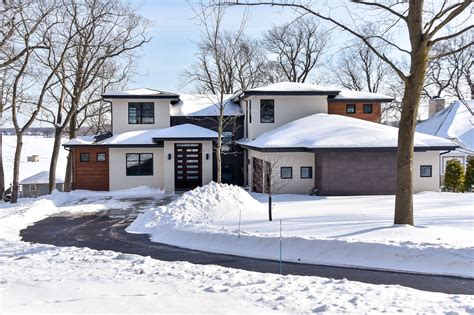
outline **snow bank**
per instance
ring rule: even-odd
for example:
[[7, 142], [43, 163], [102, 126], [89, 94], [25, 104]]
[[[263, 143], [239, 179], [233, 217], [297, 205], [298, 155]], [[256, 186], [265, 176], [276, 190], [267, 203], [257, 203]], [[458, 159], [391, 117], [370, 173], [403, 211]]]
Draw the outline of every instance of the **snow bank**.
[[[237, 186], [210, 184], [186, 193], [179, 199], [165, 206], [149, 209], [142, 214], [127, 228], [127, 232], [150, 234], [151, 240], [185, 248], [273, 260], [279, 260], [279, 222], [266, 222], [267, 212], [266, 204], [258, 202], [242, 189]], [[416, 241], [416, 237], [411, 241], [403, 241], [391, 240], [389, 236], [407, 233], [412, 236], [422, 233], [421, 229], [408, 226], [387, 226], [383, 227], [373, 226], [373, 230], [385, 230], [374, 239], [336, 237], [332, 238], [320, 237], [305, 233], [305, 230], [314, 231], [314, 225], [318, 224], [318, 215], [314, 215], [311, 222], [302, 220], [297, 222], [298, 204], [294, 203], [285, 213], [283, 244], [283, 260], [293, 262], [363, 268], [458, 276], [474, 278], [474, 247], [470, 246], [465, 247]], [[239, 214], [242, 218], [241, 226], [245, 226], [245, 231], [239, 231]], [[341, 226], [347, 218], [339, 217]], [[331, 227], [335, 230], [340, 228], [337, 223]], [[385, 234], [385, 239], [380, 237]]]

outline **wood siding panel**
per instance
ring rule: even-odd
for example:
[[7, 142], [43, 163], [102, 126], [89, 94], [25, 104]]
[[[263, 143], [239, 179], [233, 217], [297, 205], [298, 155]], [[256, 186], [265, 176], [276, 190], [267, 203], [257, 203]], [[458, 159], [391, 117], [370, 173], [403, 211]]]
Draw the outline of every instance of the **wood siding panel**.
[[[102, 147], [80, 147], [73, 150], [74, 156], [74, 164], [73, 185], [74, 189], [81, 189], [97, 191], [109, 191], [109, 149]], [[89, 153], [90, 157], [90, 162], [80, 162], [80, 153]], [[106, 153], [106, 162], [97, 162], [97, 153]]]
[[[367, 102], [342, 102], [328, 101], [328, 114], [334, 114], [341, 115], [365, 120], [379, 123], [381, 120], [381, 103], [374, 103], [366, 101]], [[346, 104], [356, 104], [356, 114], [346, 114]], [[363, 113], [363, 104], [373, 104], [373, 109], [372, 113]]]

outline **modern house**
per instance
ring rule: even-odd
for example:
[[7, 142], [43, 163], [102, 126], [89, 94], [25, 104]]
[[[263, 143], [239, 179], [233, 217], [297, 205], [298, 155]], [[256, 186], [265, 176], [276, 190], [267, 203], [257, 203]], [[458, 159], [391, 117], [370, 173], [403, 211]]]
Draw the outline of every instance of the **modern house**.
[[[273, 169], [278, 168], [279, 180], [284, 183], [276, 193], [300, 193], [317, 192], [324, 195], [391, 194], [395, 192], [396, 152], [398, 129], [380, 124], [381, 103], [391, 101], [390, 97], [378, 94], [343, 90], [301, 83], [281, 82], [264, 87], [242, 91], [224, 98], [223, 177], [224, 182], [249, 186], [252, 191], [266, 191], [272, 184], [266, 171], [273, 161]], [[138, 89], [129, 91], [107, 92], [102, 97], [112, 104], [112, 134], [75, 138], [65, 144], [73, 153], [73, 184], [75, 189], [114, 190], [144, 185], [161, 188], [170, 193], [206, 184], [216, 177], [215, 147], [219, 101], [215, 96], [199, 95], [182, 95], [149, 89]], [[433, 136], [417, 134], [415, 142], [415, 169], [413, 173], [416, 191], [439, 189], [439, 168], [438, 161], [440, 152], [457, 148], [453, 141]]]
[[440, 182], [442, 185], [444, 178], [444, 173], [447, 161], [454, 159], [458, 159], [465, 168], [469, 156], [474, 156], [474, 100], [458, 100], [453, 102], [445, 108], [440, 108], [439, 112], [433, 112], [433, 115], [429, 119], [418, 124], [416, 130], [421, 133], [432, 135], [449, 139], [459, 146], [456, 150], [441, 153], [439, 161], [440, 173], [441, 178]]

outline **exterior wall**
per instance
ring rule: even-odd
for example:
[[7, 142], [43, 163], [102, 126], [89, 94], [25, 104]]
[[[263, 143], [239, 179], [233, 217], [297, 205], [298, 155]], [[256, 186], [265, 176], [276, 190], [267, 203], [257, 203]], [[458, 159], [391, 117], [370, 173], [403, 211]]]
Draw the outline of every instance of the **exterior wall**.
[[[222, 154], [222, 165], [231, 165], [233, 170], [233, 179], [232, 184], [242, 186], [244, 183], [244, 173], [243, 169], [244, 161], [243, 152], [242, 148], [234, 143], [230, 152]], [[174, 117], [171, 117], [171, 126], [189, 123], [216, 131], [218, 126], [215, 117], [193, 117], [178, 116]], [[243, 138], [244, 136], [244, 130], [243, 126], [244, 122], [244, 116], [238, 116], [233, 123], [226, 124], [223, 131], [229, 131], [233, 132], [233, 140], [234, 142]], [[216, 155], [214, 150], [213, 155], [213, 180], [216, 181], [217, 171]]]
[[[141, 186], [146, 186], [163, 189], [164, 172], [163, 163], [163, 148], [157, 147], [145, 147], [141, 148], [137, 147], [131, 148], [110, 148], [110, 157], [109, 161], [110, 165], [110, 190], [117, 190], [131, 188]], [[153, 175], [147, 176], [126, 176], [126, 153], [153, 153]], [[172, 170], [166, 169], [166, 173], [172, 173]]]
[[[49, 192], [49, 184], [36, 184], [36, 191], [30, 191], [30, 186], [34, 186], [31, 184], [23, 184], [22, 187], [22, 197], [27, 198], [32, 198], [40, 196], [47, 195]], [[61, 184], [56, 184], [56, 189], [59, 191], [63, 191], [64, 184], [63, 186], [62, 182]]]
[[[175, 158], [174, 143], [202, 143], [202, 186], [212, 181], [213, 177], [213, 150], [212, 141], [164, 141], [163, 155], [164, 159], [163, 162], [164, 168], [164, 174], [163, 178], [164, 184], [164, 189], [166, 193], [173, 193], [175, 190], [175, 173], [174, 175], [175, 167]], [[206, 154], [209, 154], [209, 158], [210, 159], [206, 160]], [[171, 159], [167, 159], [169, 154], [171, 154]]]
[[[343, 102], [329, 101], [328, 106], [328, 114], [334, 114], [341, 115], [366, 120], [379, 123], [381, 120], [381, 103], [376, 103], [367, 101], [365, 102]], [[356, 114], [346, 114], [346, 104], [356, 104]], [[363, 104], [373, 104], [373, 113], [363, 113]]]
[[[170, 127], [170, 99], [112, 99], [112, 134], [117, 134], [129, 131], [138, 130], [158, 128], [165, 128]], [[128, 124], [128, 102], [154, 102], [154, 113], [155, 117], [154, 124]]]
[[[73, 149], [74, 154], [73, 169], [73, 185], [74, 189], [82, 189], [100, 191], [109, 191], [109, 165], [110, 161], [109, 150], [107, 147], [93, 146], [85, 146], [83, 147], [78, 147]], [[89, 153], [90, 157], [90, 162], [80, 162], [80, 153]], [[106, 153], [106, 162], [96, 162], [97, 153]]]
[[[427, 191], [439, 191], [440, 185], [440, 170], [439, 166], [440, 152], [436, 151], [430, 151], [426, 152], [414, 152], [413, 168], [414, 192]], [[432, 165], [432, 177], [420, 177], [420, 165]]]
[[473, 156], [459, 150], [456, 150], [440, 155], [439, 165], [440, 169], [440, 185], [444, 187], [444, 176], [446, 165], [446, 164], [449, 160], [456, 159], [461, 163], [464, 169], [465, 170], [469, 156]]
[[[274, 180], [278, 182], [278, 190], [273, 193], [277, 193], [308, 194], [310, 190], [314, 187], [314, 178], [315, 174], [314, 159], [314, 154], [307, 152], [275, 153], [261, 152], [252, 150], [248, 150], [248, 157], [250, 161], [248, 168], [249, 185], [252, 190], [252, 183], [254, 172], [252, 169], [252, 159], [253, 157], [261, 159], [265, 161], [272, 162], [272, 161], [277, 164], [277, 173]], [[293, 177], [292, 179], [281, 179], [279, 175], [279, 167], [292, 167]], [[306, 166], [312, 167], [312, 178], [304, 179], [300, 178], [300, 167], [308, 167]]]
[[[318, 113], [328, 113], [327, 95], [322, 95], [320, 96], [253, 96], [249, 98], [241, 103], [247, 115], [248, 131], [247, 138], [254, 139], [263, 133], [269, 131], [289, 122]], [[274, 123], [260, 123], [260, 99], [274, 99]], [[249, 104], [251, 100], [251, 107]], [[250, 121], [250, 115], [251, 117], [251, 124]]]

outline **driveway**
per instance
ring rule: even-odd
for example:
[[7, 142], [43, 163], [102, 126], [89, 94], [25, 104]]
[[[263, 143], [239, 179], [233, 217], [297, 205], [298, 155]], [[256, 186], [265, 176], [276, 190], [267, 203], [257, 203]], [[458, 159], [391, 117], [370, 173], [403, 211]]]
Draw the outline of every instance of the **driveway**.
[[[211, 253], [180, 248], [150, 241], [148, 235], [130, 234], [125, 232], [125, 228], [135, 219], [137, 215], [152, 204], [158, 205], [169, 203], [173, 198], [167, 197], [160, 200], [150, 199], [123, 199], [134, 203], [134, 207], [125, 210], [121, 209], [107, 210], [88, 215], [74, 216], [67, 214], [62, 214], [47, 218], [21, 231], [22, 240], [27, 242], [65, 246], [87, 247], [92, 249], [112, 251], [147, 256], [164, 261], [185, 261], [196, 264], [211, 264], [240, 269], [268, 273], [279, 273], [280, 269], [279, 262], [274, 261]], [[374, 284], [396, 284], [421, 290], [454, 294], [474, 294], [474, 280], [444, 276], [435, 276], [361, 269], [290, 263], [282, 263], [282, 274], [315, 276], [364, 282]]]

